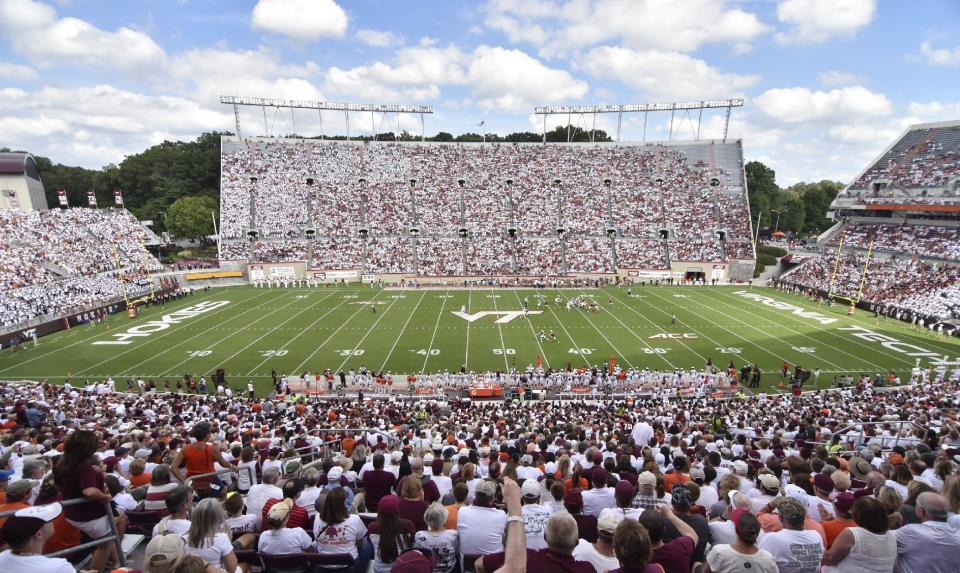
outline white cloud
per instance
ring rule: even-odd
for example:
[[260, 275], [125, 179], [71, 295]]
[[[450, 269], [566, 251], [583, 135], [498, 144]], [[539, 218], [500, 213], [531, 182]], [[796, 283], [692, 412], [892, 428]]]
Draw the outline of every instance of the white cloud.
[[0, 80], [19, 81], [28, 81], [36, 79], [38, 77], [36, 72], [31, 68], [27, 66], [0, 61]]
[[468, 55], [454, 45], [443, 48], [417, 46], [398, 51], [394, 65], [379, 61], [345, 70], [335, 66], [326, 71], [324, 87], [331, 92], [372, 101], [400, 102], [404, 100], [422, 100], [439, 98], [441, 84], [460, 84], [465, 82], [465, 64], [470, 60]]
[[749, 50], [749, 42], [770, 30], [755, 15], [737, 8], [729, 8], [721, 0], [677, 0], [669, 2], [624, 2], [620, 0], [585, 0], [517, 2], [510, 0], [491, 0], [485, 7], [485, 26], [503, 33], [514, 43], [526, 42], [542, 48], [541, 53], [548, 56], [560, 55], [570, 50], [618, 39], [626, 46], [638, 50], [672, 50], [691, 52], [708, 43], [732, 43], [739, 54]]
[[83, 20], [72, 18], [58, 18], [55, 10], [48, 5], [32, 0], [0, 0], [0, 35], [7, 37], [15, 50], [37, 65], [43, 67], [61, 63], [86, 65], [93, 67], [116, 69], [137, 74], [148, 73], [162, 63], [165, 55], [162, 49], [146, 34], [123, 26], [111, 32], [99, 29]]
[[359, 30], [356, 34], [357, 38], [368, 45], [376, 47], [389, 47], [403, 44], [403, 37], [397, 34], [392, 32], [365, 29]]
[[948, 48], [936, 48], [928, 41], [921, 42], [921, 52], [928, 63], [932, 65], [943, 66], [960, 66], [960, 45], [952, 49]]
[[933, 101], [925, 103], [919, 102], [911, 102], [908, 106], [909, 113], [920, 117], [922, 121], [943, 121], [955, 119], [960, 116], [960, 101], [948, 102]]
[[789, 26], [787, 31], [777, 33], [776, 39], [784, 43], [797, 43], [819, 42], [835, 36], [851, 35], [871, 22], [876, 12], [876, 0], [782, 0], [777, 7], [777, 17], [780, 22]]
[[840, 71], [838, 70], [828, 70], [820, 73], [818, 76], [820, 83], [826, 86], [846, 86], [862, 84], [864, 79], [854, 74]]
[[548, 67], [534, 58], [519, 50], [509, 50], [498, 47], [479, 46], [475, 51], [469, 68], [468, 77], [474, 96], [482, 107], [503, 109], [510, 111], [523, 111], [534, 105], [557, 103], [582, 98], [588, 91], [587, 83], [573, 78], [567, 71]]
[[577, 61], [577, 68], [585, 70], [596, 78], [613, 78], [642, 91], [648, 98], [661, 100], [732, 96], [755, 84], [759, 80], [759, 76], [724, 73], [703, 61], [675, 51], [637, 51], [629, 48], [604, 46], [592, 49]]
[[309, 42], [328, 37], [343, 37], [348, 27], [348, 15], [334, 0], [259, 0], [252, 13], [252, 27], [283, 35], [299, 42]]
[[814, 91], [804, 87], [769, 89], [752, 100], [756, 108], [771, 118], [785, 123], [843, 121], [856, 118], [886, 116], [892, 112], [893, 106], [885, 95], [873, 92], [861, 86], [853, 86], [824, 91]]

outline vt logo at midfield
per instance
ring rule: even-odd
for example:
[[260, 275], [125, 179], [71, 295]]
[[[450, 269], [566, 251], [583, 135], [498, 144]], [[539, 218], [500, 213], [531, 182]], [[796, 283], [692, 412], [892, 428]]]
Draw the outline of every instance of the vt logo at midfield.
[[[523, 316], [524, 311], [481, 311], [473, 314], [457, 311], [450, 311], [455, 315], [471, 323], [485, 316], [493, 315], [502, 317], [493, 322], [497, 324], [508, 323], [518, 317]], [[535, 315], [542, 314], [542, 311], [527, 311], [527, 315]]]

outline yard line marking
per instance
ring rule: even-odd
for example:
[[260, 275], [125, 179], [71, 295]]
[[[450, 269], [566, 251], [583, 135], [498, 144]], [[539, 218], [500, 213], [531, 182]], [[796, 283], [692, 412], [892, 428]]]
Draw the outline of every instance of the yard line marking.
[[[501, 348], [503, 355], [505, 366], [505, 370], [509, 372], [510, 368], [507, 358], [507, 356], [501, 325], [497, 322], [497, 326], [501, 343]], [[494, 310], [498, 311], [496, 300], [498, 300], [496, 296], [492, 297], [494, 305]], [[495, 292], [491, 288], [491, 293]]]
[[[815, 321], [808, 322], [802, 322], [788, 313], [784, 313], [785, 316], [795, 322], [807, 326], [812, 326], [824, 333], [831, 334], [846, 342], [848, 339], [828, 329], [816, 326]], [[845, 351], [839, 346], [832, 346], [831, 349], [836, 350], [856, 360], [871, 365], [874, 369], [878, 368], [882, 371], [887, 369], [859, 356], [856, 356]], [[781, 324], [777, 328], [782, 328], [822, 345], [824, 341], [788, 327]], [[735, 308], [738, 308], [751, 315], [757, 317], [761, 316], [738, 305], [726, 303]], [[731, 295], [721, 292], [719, 296], [724, 296], [736, 301], [748, 302]], [[868, 349], [875, 353], [877, 351], [861, 343], [854, 339], [853, 342]], [[911, 364], [910, 362], [898, 356], [894, 356], [903, 363]], [[713, 299], [722, 302], [718, 299]]]
[[[291, 372], [300, 372], [301, 370], [308, 361], [312, 359], [315, 354], [354, 318], [358, 313], [366, 308], [364, 305], [359, 305], [356, 311], [349, 317], [338, 327], [322, 342], [315, 348], [313, 352]], [[386, 290], [379, 290], [368, 302], [372, 301]]]
[[[249, 325], [246, 327], [242, 327], [219, 339], [202, 350], [210, 350], [229, 338], [248, 330], [260, 331], [265, 329], [259, 328], [249, 328]], [[163, 371], [165, 372], [164, 376], [170, 376], [176, 374], [174, 370], [183, 364], [199, 357], [188, 356], [187, 358], [172, 366], [164, 368]], [[300, 299], [294, 297], [290, 302], [275, 310], [281, 310], [289, 306]], [[263, 316], [255, 320], [249, 324], [252, 325], [269, 316], [272, 316], [272, 312]], [[154, 356], [160, 356], [170, 349], [155, 355]], [[267, 335], [263, 335], [253, 342], [258, 341]], [[229, 361], [225, 360], [221, 363], [226, 364]], [[152, 357], [144, 361], [145, 362], [149, 361]], [[201, 331], [201, 334], [206, 331]], [[139, 367], [138, 365], [133, 368]], [[142, 366], [143, 362], [140, 363]]]
[[566, 327], [556, 314], [551, 307], [548, 306], [548, 308], [555, 318], [569, 338], [571, 343], [573, 344], [577, 354], [579, 354], [588, 368], [592, 366], [587, 359], [585, 355], [581, 352], [580, 347], [574, 340], [572, 336]]
[[[639, 340], [648, 348], [653, 348], [646, 339], [639, 335], [631, 328], [601, 304], [600, 306], [618, 322], [628, 330], [633, 336]], [[631, 306], [621, 300], [619, 296], [613, 295], [614, 300], [639, 316], [656, 328], [660, 330], [660, 327], [643, 314], [638, 311]], [[662, 358], [672, 369], [676, 370], [677, 368], [673, 363], [669, 361], [664, 354], [653, 353]], [[703, 359], [704, 357], [681, 341], [680, 342], [685, 348]]]
[[353, 348], [350, 354], [347, 355], [337, 369], [337, 371], [340, 371], [353, 355], [371, 332], [375, 329], [377, 325], [382, 319], [400, 299], [394, 298], [392, 302], [387, 307], [374, 322], [364, 335]]
[[[822, 307], [816, 307], [804, 297], [788, 293], [784, 293], [774, 288], [767, 288], [763, 293], [768, 293], [772, 296], [776, 294], [780, 300], [789, 300], [791, 304], [803, 305], [809, 308], [823, 311]], [[922, 340], [930, 346], [945, 353], [954, 354], [958, 352], [958, 347], [941, 346], [933, 339], [931, 339], [926, 336], [921, 336]], [[917, 336], [921, 334], [916, 331], [910, 330], [909, 323], [889, 317], [886, 317], [900, 330], [905, 330], [912, 336]], [[875, 323], [871, 323], [869, 319], [860, 318], [857, 314], [852, 317], [848, 316], [841, 316], [838, 318], [846, 318], [851, 321], [861, 323], [871, 328], [876, 329]]]
[[[67, 348], [92, 340], [100, 336], [103, 332], [93, 326], [96, 332], [90, 336], [81, 339], [68, 345], [54, 348], [49, 352], [44, 353], [0, 370], [1, 373], [41, 358], [47, 357]], [[184, 306], [190, 306], [195, 302], [199, 302], [217, 293], [211, 292], [208, 296], [195, 299], [188, 296], [182, 299]], [[141, 320], [145, 320], [155, 318], [152, 313], [138, 316], [135, 320], [125, 324], [135, 325]], [[76, 332], [82, 329], [81, 325], [71, 327], [71, 332], [64, 337], [74, 336]], [[174, 312], [182, 306], [175, 304], [170, 305]], [[48, 347], [54, 344], [48, 341]], [[160, 313], [170, 312], [165, 309]], [[114, 316], [120, 316], [119, 312]]]
[[[180, 328], [170, 328], [167, 332], [156, 337], [149, 339], [140, 345], [136, 345], [105, 360], [95, 364], [75, 373], [75, 375], [81, 375], [100, 365], [104, 364], [128, 353], [141, 348], [146, 345], [154, 342], [172, 334], [179, 332]], [[193, 336], [188, 338], [173, 346], [169, 347], [132, 367], [125, 368], [116, 376], [122, 376], [127, 372], [143, 364], [149, 360], [183, 344], [205, 333], [206, 329]], [[230, 309], [230, 305], [225, 305], [224, 307], [204, 316], [208, 318], [215, 316]], [[235, 318], [253, 310], [255, 310], [267, 304], [272, 301], [268, 301], [258, 305], [231, 318]], [[256, 300], [270, 293], [264, 293], [243, 301], [248, 302]]]
[[[581, 314], [594, 329], [619, 356], [619, 357], [625, 361], [630, 368], [633, 368], [633, 365], [629, 359], [610, 341], [583, 311], [583, 310], [577, 307], [577, 311]], [[602, 304], [598, 304], [598, 306], [602, 306]], [[586, 292], [582, 290], [579, 292]]]
[[[467, 323], [466, 338], [466, 345], [464, 365], [464, 369], [467, 370], [469, 369], [468, 365], [469, 351], [469, 344], [471, 324], [470, 322]], [[471, 304], [472, 290], [471, 288], [468, 292], [468, 296], [467, 311], [472, 312]]]
[[439, 322], [445, 308], [446, 301], [448, 300], [449, 289], [446, 289], [445, 295], [442, 299], [442, 303], [434, 327], [425, 358], [423, 366], [421, 369], [421, 373], [425, 373], [427, 364], [435, 337], [439, 326]]
[[[547, 368], [550, 368], [549, 360], [546, 355], [538, 337], [537, 336], [531, 321], [527, 319], [527, 324], [528, 324], [540, 350], [543, 360], [546, 364]], [[518, 301], [522, 306], [522, 302], [516, 289], [512, 289]]]
[[[728, 333], [732, 334], [743, 341], [760, 350], [775, 357], [782, 362], [791, 362], [791, 361], [770, 351], [763, 347], [758, 344], [751, 341], [738, 334], [735, 329], [727, 329]], [[690, 310], [693, 314], [703, 319], [716, 325], [720, 326], [719, 324], [691, 310]], [[696, 300], [696, 297], [687, 299], [705, 307], [710, 308]], [[665, 302], [670, 302], [665, 299], [654, 293], [652, 294]], [[782, 343], [784, 341], [778, 337], [773, 337]], [[729, 318], [729, 316], [719, 311], [716, 311], [723, 315]], [[738, 320], [736, 321], [742, 324], [746, 324]], [[678, 318], [678, 320], [682, 324], [686, 324], [681, 321]], [[652, 291], [647, 291], [652, 293]]]
[[396, 339], [391, 349], [388, 353], [384, 361], [379, 370], [383, 371], [404, 332], [406, 331], [407, 326], [414, 315], [417, 309], [426, 295], [426, 291], [422, 291], [420, 299], [419, 299], [408, 317]]
[[[316, 324], [318, 322], [347, 302], [348, 299], [342, 299], [344, 300], [330, 309], [305, 328], [301, 329], [297, 329], [298, 333], [293, 337], [282, 345], [278, 350], [286, 349], [286, 347], [306, 332], [310, 331]], [[255, 367], [246, 376], [250, 376], [268, 360], [274, 356], [267, 356]], [[328, 299], [335, 293], [331, 293], [310, 307], [311, 309]], [[234, 356], [240, 352], [239, 350]]]

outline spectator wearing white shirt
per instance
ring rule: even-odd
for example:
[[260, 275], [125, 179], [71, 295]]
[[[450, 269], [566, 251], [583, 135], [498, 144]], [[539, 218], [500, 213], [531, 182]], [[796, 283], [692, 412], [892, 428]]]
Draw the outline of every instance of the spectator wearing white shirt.
[[894, 573], [943, 573], [956, 571], [960, 558], [960, 546], [958, 532], [947, 523], [948, 511], [946, 500], [939, 494], [928, 492], [918, 495], [915, 514], [921, 523], [905, 525], [896, 531], [897, 559], [894, 569]]
[[607, 471], [601, 468], [596, 468], [592, 473], [592, 489], [587, 490], [582, 492], [584, 503], [584, 514], [593, 516], [598, 518], [603, 509], [616, 507], [615, 493], [614, 489], [607, 486]]
[[585, 539], [579, 538], [577, 546], [571, 554], [576, 561], [582, 561], [590, 563], [597, 573], [601, 573], [618, 569], [620, 565], [613, 547], [613, 537], [617, 527], [624, 518], [614, 512], [602, 514], [598, 521], [597, 526], [598, 537], [596, 543], [591, 543]]
[[521, 487], [522, 505], [521, 509], [524, 522], [524, 530], [526, 537], [526, 548], [536, 550], [546, 549], [547, 545], [544, 536], [546, 528], [546, 523], [552, 513], [551, 509], [539, 503], [541, 494], [540, 484], [535, 479], [526, 479]]
[[272, 468], [263, 472], [262, 479], [263, 483], [252, 486], [247, 494], [247, 513], [251, 515], [261, 515], [264, 506], [269, 499], [283, 499], [283, 491], [276, 485], [279, 475], [279, 468]]
[[457, 519], [457, 531], [460, 541], [462, 555], [467, 556], [486, 555], [496, 553], [503, 549], [502, 539], [507, 517], [505, 513], [493, 507], [493, 503], [496, 493], [496, 482], [484, 480], [477, 485], [475, 491], [475, 499], [473, 505], [461, 508], [458, 512]]
[[267, 517], [267, 525], [268, 529], [261, 534], [258, 541], [258, 551], [262, 554], [274, 556], [300, 553], [311, 549], [313, 542], [308, 534], [301, 527], [286, 527], [294, 503], [293, 499], [284, 499], [270, 507]]

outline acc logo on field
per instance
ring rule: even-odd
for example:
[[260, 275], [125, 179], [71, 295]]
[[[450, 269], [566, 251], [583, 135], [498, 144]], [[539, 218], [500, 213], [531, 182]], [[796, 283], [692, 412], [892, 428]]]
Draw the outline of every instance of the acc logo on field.
[[649, 339], [698, 339], [698, 335], [691, 333], [661, 333], [646, 337]]

